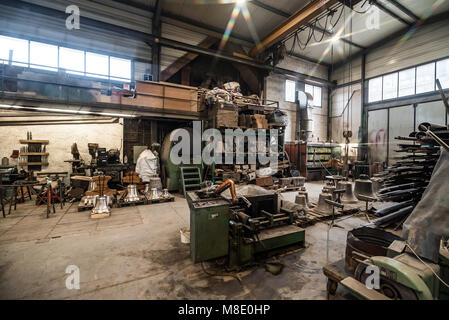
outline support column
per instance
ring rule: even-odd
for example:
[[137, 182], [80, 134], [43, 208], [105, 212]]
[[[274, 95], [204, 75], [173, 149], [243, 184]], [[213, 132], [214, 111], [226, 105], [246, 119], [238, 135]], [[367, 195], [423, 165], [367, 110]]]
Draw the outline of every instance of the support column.
[[161, 18], [162, 0], [157, 0], [154, 11], [152, 23], [152, 32], [155, 38], [152, 48], [152, 75], [153, 81], [160, 81], [160, 67], [161, 47], [159, 43], [159, 40], [161, 36]]
[[359, 160], [367, 160], [368, 156], [368, 112], [367, 108], [365, 104], [366, 98], [366, 55], [364, 54], [362, 55], [361, 74], [361, 97], [362, 117], [361, 121], [362, 133], [362, 138], [360, 151], [359, 156]]

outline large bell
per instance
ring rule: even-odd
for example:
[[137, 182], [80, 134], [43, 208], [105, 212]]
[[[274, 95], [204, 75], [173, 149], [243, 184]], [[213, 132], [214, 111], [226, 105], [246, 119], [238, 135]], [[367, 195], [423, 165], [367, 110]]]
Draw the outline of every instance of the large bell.
[[295, 203], [299, 205], [302, 208], [306, 210], [308, 210], [309, 209], [307, 201], [306, 195], [302, 194], [297, 194], [295, 198]]
[[92, 211], [92, 214], [101, 214], [110, 213], [109, 205], [110, 199], [110, 197], [108, 196], [95, 196], [95, 206]]
[[353, 193], [352, 183], [348, 181], [339, 181], [337, 185], [337, 187], [340, 191], [341, 189], [345, 190], [341, 198], [341, 202], [344, 203], [350, 204], [354, 204], [358, 202], [357, 197], [356, 199]]
[[325, 200], [332, 200], [332, 194], [322, 192], [324, 193], [320, 193], [319, 198], [318, 204], [316, 208], [314, 208], [314, 210], [320, 213], [325, 214], [332, 214], [333, 210], [332, 209], [332, 205], [328, 204]]
[[376, 198], [376, 197], [373, 191], [373, 184], [372, 182], [367, 175], [360, 175], [360, 178], [355, 180], [355, 182], [354, 195], [360, 200], [364, 200], [359, 198], [359, 194], [360, 195], [368, 197]]
[[313, 206], [310, 202], [309, 200], [308, 193], [305, 187], [301, 187], [298, 192], [298, 195], [304, 195], [306, 199], [306, 204], [307, 202], [308, 207], [313, 207]]
[[331, 183], [332, 184], [327, 184], [323, 187], [322, 192], [324, 193], [328, 193], [332, 195], [332, 201], [336, 201], [337, 197], [337, 195], [333, 192], [338, 188]]
[[135, 184], [129, 184], [127, 187], [127, 194], [124, 200], [126, 202], [136, 202], [140, 200], [140, 198], [137, 191], [137, 185]]
[[371, 179], [373, 186], [373, 192], [376, 194], [378, 194], [379, 190], [382, 189], [383, 185], [382, 179], [378, 177], [373, 177]]

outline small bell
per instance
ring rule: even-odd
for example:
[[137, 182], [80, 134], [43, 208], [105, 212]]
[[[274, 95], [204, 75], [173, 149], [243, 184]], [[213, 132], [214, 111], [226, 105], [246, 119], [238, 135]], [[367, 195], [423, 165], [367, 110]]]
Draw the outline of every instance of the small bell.
[[127, 186], [127, 194], [124, 200], [124, 201], [129, 203], [136, 202], [140, 200], [140, 198], [137, 191], [137, 185], [135, 184], [131, 184]]
[[108, 196], [95, 196], [95, 206], [93, 210], [92, 209], [92, 214], [101, 214], [110, 213], [109, 205], [110, 199]]

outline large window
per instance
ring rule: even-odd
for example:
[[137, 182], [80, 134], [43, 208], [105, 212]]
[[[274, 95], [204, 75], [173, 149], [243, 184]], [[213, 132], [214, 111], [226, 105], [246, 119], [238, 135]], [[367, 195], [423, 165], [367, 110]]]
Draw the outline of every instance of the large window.
[[107, 78], [109, 73], [109, 63], [108, 56], [104, 55], [97, 54], [89, 52], [86, 52], [86, 75], [91, 76], [105, 78]]
[[440, 82], [443, 89], [448, 88], [449, 88], [449, 59], [445, 59], [445, 60], [438, 61], [436, 67], [436, 77]]
[[404, 70], [400, 72], [399, 73], [399, 97], [409, 96], [410, 95], [414, 95], [415, 93], [415, 68], [411, 68], [411, 69]]
[[423, 65], [416, 68], [416, 94], [428, 92], [436, 90], [435, 89], [435, 63], [431, 63], [429, 64]]
[[321, 107], [322, 105], [322, 88], [316, 86], [305, 84], [305, 92], [311, 94], [313, 98], [313, 103], [314, 107]]
[[378, 101], [393, 99], [434, 92], [438, 90], [436, 83], [436, 79], [439, 79], [443, 89], [449, 89], [449, 58], [448, 58], [434, 62], [428, 63], [396, 72], [390, 73], [374, 78], [368, 80], [368, 103], [380, 102]]
[[296, 85], [295, 81], [287, 80], [286, 79], [285, 86], [285, 101], [290, 102], [295, 102], [295, 90]]
[[126, 59], [122, 59], [113, 57], [110, 57], [110, 75], [111, 79], [115, 80], [126, 79], [130, 79], [131, 77], [131, 61]]
[[27, 66], [29, 61], [28, 52], [28, 42], [27, 40], [12, 38], [10, 37], [0, 36], [0, 63], [8, 63], [11, 61], [12, 65]]
[[53, 71], [57, 71], [58, 65], [58, 48], [57, 46], [31, 41], [30, 44], [30, 67], [41, 69]]
[[382, 77], [380, 77], [369, 80], [368, 87], [369, 85], [369, 91], [368, 102], [374, 102], [382, 100]]
[[0, 36], [0, 64], [7, 64], [51, 71], [57, 71], [63, 68], [67, 73], [104, 79], [127, 82], [131, 81], [132, 61], [129, 59], [125, 59], [91, 52], [82, 50], [78, 50], [45, 43], [3, 36]]
[[59, 54], [59, 67], [65, 69], [69, 73], [78, 74], [83, 75], [85, 66], [84, 63], [85, 56], [85, 52], [80, 50], [70, 49], [71, 48], [60, 47]]
[[397, 98], [398, 92], [398, 73], [394, 73], [387, 75], [383, 76], [383, 100], [392, 99]]

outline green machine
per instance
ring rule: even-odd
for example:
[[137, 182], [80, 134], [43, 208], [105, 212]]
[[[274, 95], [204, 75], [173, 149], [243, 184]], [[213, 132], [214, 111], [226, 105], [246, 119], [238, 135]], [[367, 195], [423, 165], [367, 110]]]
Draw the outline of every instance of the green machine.
[[305, 230], [296, 225], [296, 212], [282, 208], [278, 209], [278, 194], [264, 190], [265, 194], [240, 196], [233, 199], [228, 199], [213, 192], [206, 192], [202, 190], [187, 192], [187, 198], [190, 209], [190, 218], [191, 238], [190, 247], [191, 257], [194, 263], [225, 257], [230, 268], [236, 268], [255, 261], [258, 256], [265, 256], [276, 251], [294, 247], [303, 247], [305, 242]]
[[[449, 300], [449, 288], [442, 281], [449, 284], [449, 252], [443, 244], [441, 245], [439, 259], [438, 263], [433, 263], [428, 260], [425, 264], [413, 254], [405, 251], [407, 246], [404, 241], [395, 240], [388, 249], [387, 256], [377, 256], [361, 261], [358, 265], [355, 271], [354, 277], [362, 283], [364, 283], [369, 274], [365, 269], [370, 266], [377, 266], [380, 271], [380, 292], [387, 297], [391, 299], [414, 300], [432, 300], [436, 299]], [[352, 287], [348, 288], [361, 299], [365, 297]]]

